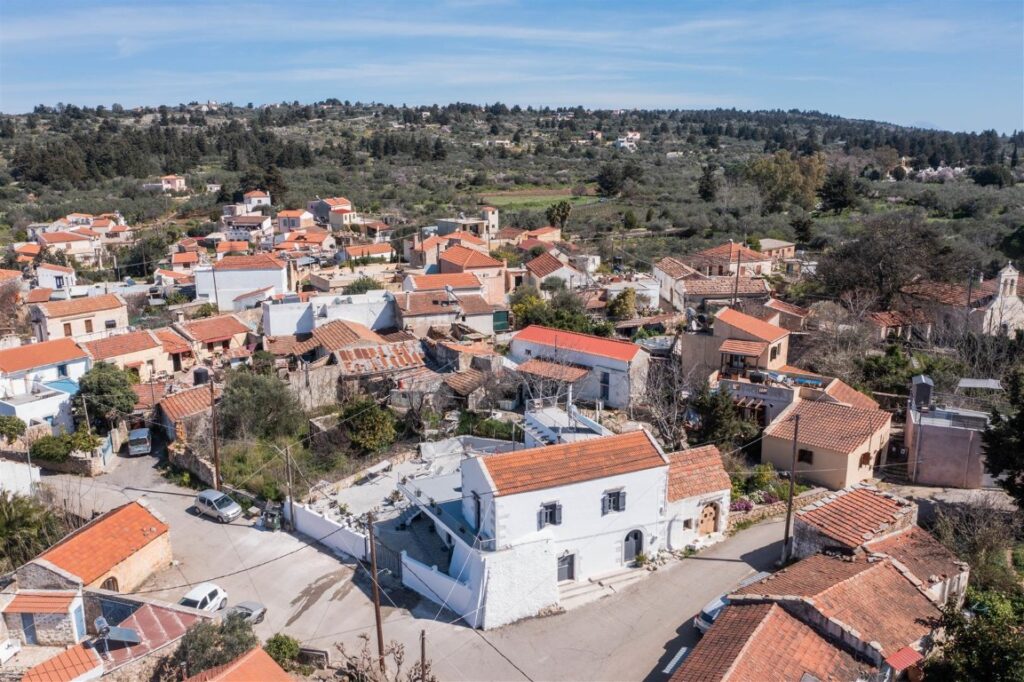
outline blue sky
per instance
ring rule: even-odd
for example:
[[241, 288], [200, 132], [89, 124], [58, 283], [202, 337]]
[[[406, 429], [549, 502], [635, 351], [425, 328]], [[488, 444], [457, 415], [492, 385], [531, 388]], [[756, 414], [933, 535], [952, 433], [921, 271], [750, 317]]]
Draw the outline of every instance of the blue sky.
[[416, 105], [460, 101], [613, 108], [810, 108], [838, 115], [960, 130], [1024, 129], [1024, 4], [1021, 0], [797, 2], [775, 0], [643, 2], [452, 0], [445, 2], [362, 2], [292, 0], [277, 2], [117, 2], [0, 0], [0, 111], [22, 112], [39, 103], [151, 105], [210, 100], [257, 103], [328, 98]]

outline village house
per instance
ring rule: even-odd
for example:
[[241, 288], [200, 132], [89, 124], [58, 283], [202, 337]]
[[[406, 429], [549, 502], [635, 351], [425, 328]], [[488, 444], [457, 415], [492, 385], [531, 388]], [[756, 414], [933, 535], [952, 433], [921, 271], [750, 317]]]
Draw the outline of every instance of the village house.
[[262, 302], [262, 318], [263, 332], [267, 337], [286, 336], [311, 333], [315, 328], [335, 320], [349, 320], [360, 323], [374, 330], [393, 328], [397, 325], [397, 312], [392, 292], [381, 289], [359, 294], [312, 295], [300, 294], [272, 298]]
[[243, 347], [251, 330], [234, 315], [228, 314], [209, 318], [178, 322], [172, 325], [173, 331], [180, 335], [192, 346], [193, 356], [200, 362], [213, 358], [231, 350]]
[[458, 295], [442, 290], [434, 290], [414, 293], [407, 291], [396, 296], [397, 320], [400, 327], [411, 332], [418, 337], [426, 336], [431, 327], [442, 327], [446, 329], [456, 323], [462, 323], [479, 333], [490, 336], [494, 333], [496, 324], [508, 325], [508, 310], [503, 306], [496, 307], [477, 294], [464, 294]]
[[439, 219], [435, 221], [438, 235], [442, 236], [450, 233], [463, 231], [471, 233], [482, 239], [486, 240], [498, 232], [500, 228], [499, 221], [499, 211], [493, 206], [484, 206], [480, 208], [479, 218], [467, 218], [463, 216], [456, 218]]
[[186, 191], [187, 187], [185, 177], [178, 175], [168, 175], [160, 178], [161, 189], [165, 192], [181, 192]]
[[53, 301], [32, 305], [29, 312], [29, 318], [36, 340], [41, 341], [64, 337], [71, 337], [84, 340], [102, 337], [126, 329], [129, 323], [126, 302], [117, 294], [104, 294], [61, 301]]
[[152, 574], [169, 566], [172, 559], [169, 529], [165, 521], [149, 508], [143, 500], [136, 500], [115, 508], [95, 519], [69, 535], [45, 552], [16, 571], [19, 588], [30, 589], [71, 589], [76, 587], [99, 588], [115, 592], [131, 592], [139, 588]]
[[638, 345], [631, 342], [548, 328], [536, 324], [515, 333], [509, 346], [509, 357], [517, 363], [523, 363], [533, 359], [556, 365], [570, 365], [585, 368], [589, 375], [579, 383], [575, 396], [584, 401], [601, 401], [605, 406], [622, 409], [627, 408], [633, 399], [645, 391], [649, 361], [649, 353]]
[[866, 321], [875, 331], [876, 335], [875, 340], [881, 343], [899, 340], [927, 342], [931, 338], [932, 324], [927, 315], [920, 309], [890, 310], [869, 312], [866, 317]]
[[720, 378], [729, 379], [759, 379], [764, 372], [781, 369], [786, 365], [788, 357], [789, 334], [787, 330], [731, 308], [726, 308], [719, 311], [710, 330], [703, 328], [680, 335], [676, 348], [684, 367], [693, 367], [699, 373], [710, 372], [712, 384]]
[[753, 250], [741, 244], [731, 242], [724, 244], [681, 257], [677, 259], [704, 275], [711, 276], [735, 275], [738, 269], [742, 269], [740, 275], [758, 276], [770, 274], [773, 267], [772, 258], [765, 254]]
[[759, 247], [758, 252], [770, 257], [776, 266], [788, 259], [794, 258], [796, 254], [796, 246], [794, 243], [776, 239], [769, 238], [759, 239]]
[[211, 265], [196, 268], [193, 272], [196, 284], [196, 296], [214, 303], [221, 312], [236, 310], [236, 299], [262, 292], [269, 292], [268, 295], [284, 294], [294, 291], [295, 275], [291, 265], [271, 254], [257, 254], [245, 256], [225, 256]]
[[589, 282], [591, 278], [571, 265], [564, 263], [549, 253], [544, 253], [526, 262], [524, 266], [527, 272], [527, 283], [539, 290], [543, 288], [544, 283], [555, 280], [560, 281], [564, 287], [570, 290]]
[[377, 220], [358, 219], [354, 223], [354, 228], [362, 235], [363, 239], [372, 243], [382, 243], [389, 242], [395, 237], [396, 229], [392, 226]]
[[761, 460], [787, 472], [791, 466], [795, 430], [797, 452], [796, 477], [833, 489], [840, 489], [871, 478], [888, 446], [891, 424], [891, 414], [879, 409], [864, 409], [840, 403], [817, 400], [801, 400], [792, 404], [764, 431], [761, 447]]
[[275, 251], [305, 251], [316, 254], [324, 254], [333, 253], [336, 248], [335, 238], [328, 232], [316, 228], [297, 230], [284, 234], [281, 239], [274, 247]]
[[358, 219], [358, 215], [353, 209], [337, 207], [331, 209], [328, 216], [327, 223], [331, 230], [336, 232], [349, 229]]
[[732, 487], [730, 478], [723, 465], [720, 451], [712, 444], [675, 452], [668, 455], [669, 462], [667, 496], [667, 548], [674, 551], [682, 550], [689, 546], [700, 546], [722, 539], [727, 529]]
[[82, 342], [82, 346], [87, 351], [94, 362], [109, 362], [133, 374], [137, 381], [147, 382], [156, 376], [166, 376], [173, 372], [172, 358], [164, 349], [164, 345], [154, 332], [147, 330], [140, 330], [132, 332], [110, 336], [99, 340]]
[[70, 338], [61, 338], [50, 341], [38, 342], [29, 345], [0, 350], [0, 415], [18, 417], [29, 426], [46, 423], [56, 429], [72, 430], [71, 398], [79, 391], [77, 381], [91, 366], [90, 356]]
[[741, 301], [754, 301], [767, 300], [770, 294], [770, 289], [765, 279], [742, 274], [738, 277], [734, 275], [706, 275], [677, 258], [669, 256], [661, 259], [653, 265], [652, 275], [659, 282], [661, 298], [669, 303], [674, 310], [683, 311], [688, 308], [699, 309], [708, 308], [712, 304], [726, 304], [734, 300]]
[[402, 286], [403, 291], [417, 292], [440, 291], [450, 291], [456, 295], [471, 294], [484, 295], [485, 291], [483, 285], [478, 277], [469, 271], [464, 273], [416, 275], [412, 274], [405, 276]]
[[160, 329], [153, 330], [153, 334], [160, 340], [164, 351], [170, 359], [173, 373], [177, 373], [190, 368], [195, 362], [195, 354], [189, 341], [168, 326]]
[[439, 264], [441, 253], [453, 246], [463, 246], [487, 254], [487, 242], [470, 233], [462, 231], [457, 231], [442, 236], [434, 234], [422, 239], [418, 232], [410, 238], [403, 241], [403, 256], [411, 267], [428, 271], [436, 271]]
[[240, 241], [226, 240], [218, 243], [216, 247], [216, 260], [219, 261], [228, 255], [251, 255], [251, 246], [249, 242], [245, 241]]
[[337, 255], [339, 262], [387, 262], [394, 261], [396, 254], [390, 243], [375, 243], [371, 244], [363, 244], [347, 246], [339, 250]]
[[170, 260], [171, 270], [175, 272], [187, 274], [191, 273], [196, 267], [202, 264], [200, 254], [196, 251], [181, 251], [171, 255]]
[[261, 214], [250, 215], [225, 216], [221, 217], [221, 230], [227, 240], [259, 243], [272, 237], [273, 233], [272, 222], [269, 216]]
[[185, 678], [184, 682], [245, 682], [249, 681], [270, 682], [293, 682], [294, 678], [290, 675], [259, 645], [225, 664], [211, 668], [193, 676]]
[[[604, 281], [601, 285], [605, 292], [607, 300], [612, 300], [628, 289], [634, 290], [636, 307], [639, 310], [648, 309], [659, 309], [659, 284], [657, 280], [645, 275], [633, 273], [625, 276], [615, 276]], [[588, 276], [587, 281], [591, 281]]]
[[38, 243], [22, 243], [15, 244], [10, 247], [14, 253], [16, 258], [16, 262], [21, 265], [28, 265], [32, 264], [42, 251], [42, 246]]
[[277, 225], [276, 234], [283, 234], [294, 231], [307, 229], [315, 226], [315, 222], [313, 214], [308, 211], [299, 209], [291, 209], [278, 212], [277, 217]]
[[469, 272], [477, 276], [483, 284], [486, 292], [485, 297], [490, 304], [503, 304], [505, 300], [506, 289], [505, 284], [505, 274], [506, 264], [474, 249], [459, 245], [450, 247], [441, 253], [439, 260], [439, 271], [443, 274], [462, 273]]
[[935, 330], [945, 336], [962, 334], [966, 320], [967, 329], [979, 334], [990, 335], [1010, 335], [1019, 330], [1024, 330], [1024, 301], [1021, 297], [1022, 285], [1018, 270], [1009, 263], [999, 271], [997, 278], [989, 280], [981, 280], [970, 285], [922, 281], [905, 286], [902, 290], [906, 306], [912, 310], [918, 310], [929, 318]]
[[551, 225], [527, 231], [522, 235], [523, 240], [534, 239], [546, 244], [555, 244], [562, 241], [562, 232], [560, 228]]
[[251, 213], [256, 211], [265, 206], [267, 207], [271, 206], [271, 198], [268, 192], [260, 190], [252, 190], [244, 193], [243, 198], [243, 203], [246, 211]]
[[76, 274], [73, 268], [49, 263], [40, 263], [35, 269], [37, 286], [40, 288], [47, 288], [54, 291], [64, 291], [66, 296], [77, 284], [77, 279]]
[[331, 212], [337, 210], [342, 210], [353, 212], [353, 205], [351, 201], [344, 197], [331, 197], [322, 199], [318, 197], [307, 204], [306, 210], [314, 216], [315, 220], [321, 223], [326, 223], [329, 221]]
[[790, 331], [803, 331], [811, 314], [811, 310], [774, 298], [769, 298], [766, 302], [762, 303], [759, 317], [771, 323]]
[[61, 251], [69, 258], [80, 264], [87, 266], [102, 266], [103, 247], [98, 237], [93, 238], [84, 234], [68, 231], [58, 231], [38, 235], [37, 240], [41, 247], [54, 251]]
[[181, 440], [190, 440], [197, 437], [204, 437], [210, 433], [213, 401], [221, 399], [221, 391], [218, 387], [211, 390], [212, 384], [207, 384], [169, 394], [158, 401], [159, 422], [169, 443]]

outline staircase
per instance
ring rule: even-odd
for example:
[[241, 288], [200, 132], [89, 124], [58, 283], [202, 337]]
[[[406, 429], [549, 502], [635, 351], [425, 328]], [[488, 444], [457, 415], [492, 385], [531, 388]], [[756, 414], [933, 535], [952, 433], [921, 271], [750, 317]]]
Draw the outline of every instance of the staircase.
[[626, 568], [619, 571], [603, 576], [596, 580], [601, 585], [615, 592], [619, 592], [647, 576], [648, 572], [645, 568]]
[[570, 610], [579, 606], [610, 596], [643, 579], [649, 572], [644, 568], [627, 568], [612, 573], [563, 586], [559, 590], [559, 605], [566, 610]]

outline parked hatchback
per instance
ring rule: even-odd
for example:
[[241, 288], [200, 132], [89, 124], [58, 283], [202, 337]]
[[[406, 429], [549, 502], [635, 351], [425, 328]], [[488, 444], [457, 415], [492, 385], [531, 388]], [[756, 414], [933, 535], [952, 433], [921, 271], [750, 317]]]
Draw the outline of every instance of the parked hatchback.
[[212, 583], [206, 582], [198, 585], [188, 592], [179, 602], [180, 605], [199, 610], [211, 612], [217, 611], [225, 608], [228, 602], [228, 595], [223, 589]]
[[242, 508], [237, 503], [224, 493], [211, 489], [200, 492], [195, 499], [195, 508], [201, 514], [215, 519], [223, 523], [228, 523], [238, 518], [242, 513]]
[[238, 614], [248, 622], [254, 624], [258, 624], [264, 621], [267, 609], [263, 604], [252, 601], [244, 601], [232, 606], [225, 614], [225, 618], [233, 614]]

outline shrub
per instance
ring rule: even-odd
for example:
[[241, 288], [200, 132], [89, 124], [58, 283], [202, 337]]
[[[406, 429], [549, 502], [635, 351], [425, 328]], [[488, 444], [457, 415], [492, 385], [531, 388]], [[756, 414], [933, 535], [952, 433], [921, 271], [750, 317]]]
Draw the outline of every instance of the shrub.
[[730, 502], [730, 512], [748, 512], [752, 510], [754, 506], [752, 502], [748, 499], [741, 498], [741, 499]]
[[277, 633], [266, 642], [263, 648], [282, 668], [288, 669], [294, 666], [300, 651], [300, 644], [298, 640], [292, 637], [282, 633]]
[[780, 501], [780, 497], [771, 491], [765, 491], [762, 496], [762, 504], [773, 504]]
[[8, 444], [12, 443], [24, 434], [26, 430], [26, 425], [24, 421], [14, 416], [0, 416], [0, 436], [4, 437]]

